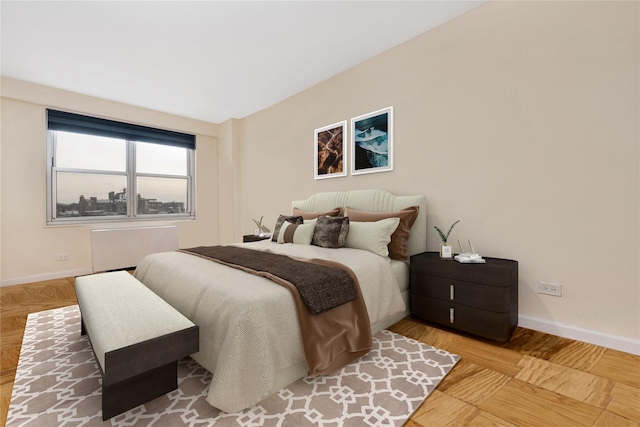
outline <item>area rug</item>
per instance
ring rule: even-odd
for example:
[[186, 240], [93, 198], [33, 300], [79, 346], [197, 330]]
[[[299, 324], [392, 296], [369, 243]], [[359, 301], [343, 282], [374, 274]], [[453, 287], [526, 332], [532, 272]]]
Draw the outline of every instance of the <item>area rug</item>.
[[80, 317], [77, 305], [59, 309], [29, 314], [8, 414], [7, 426], [217, 426], [289, 426], [296, 427], [402, 426], [459, 360], [458, 356], [385, 330], [374, 335], [374, 347], [370, 353], [333, 375], [299, 380], [254, 406], [240, 413], [228, 414], [211, 407], [205, 400], [211, 374], [189, 357], [178, 362], [179, 389], [104, 422], [101, 413], [101, 378], [99, 369], [86, 336], [80, 336]]

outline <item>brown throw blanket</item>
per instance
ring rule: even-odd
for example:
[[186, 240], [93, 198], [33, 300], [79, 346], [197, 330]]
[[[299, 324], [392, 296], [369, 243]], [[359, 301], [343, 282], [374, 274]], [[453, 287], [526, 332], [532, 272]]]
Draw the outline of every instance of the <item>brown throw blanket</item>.
[[295, 286], [307, 308], [314, 314], [318, 314], [355, 299], [357, 295], [353, 278], [348, 272], [341, 268], [317, 264], [311, 264], [281, 255], [231, 246], [214, 246], [206, 247], [202, 246], [184, 250], [202, 256], [249, 269], [255, 272], [265, 272], [289, 282]]
[[[301, 330], [301, 336], [309, 377], [332, 373], [369, 352], [372, 346], [372, 338], [369, 318], [356, 276], [348, 267], [331, 261], [318, 259], [301, 260], [282, 255], [231, 246], [215, 246], [186, 249], [180, 251], [201, 257], [269, 279], [288, 288], [294, 298]], [[307, 305], [305, 298], [312, 305], [315, 315]], [[328, 280], [329, 276], [339, 281], [334, 283]]]

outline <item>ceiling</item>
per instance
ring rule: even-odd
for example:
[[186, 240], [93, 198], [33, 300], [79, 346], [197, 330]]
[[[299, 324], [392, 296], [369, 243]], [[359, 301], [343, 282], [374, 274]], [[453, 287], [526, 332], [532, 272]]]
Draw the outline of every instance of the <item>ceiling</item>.
[[4, 76], [219, 124], [230, 118], [241, 118], [274, 104], [470, 10], [486, 1], [106, 1], [2, 1], [0, 5], [1, 31], [0, 71]]

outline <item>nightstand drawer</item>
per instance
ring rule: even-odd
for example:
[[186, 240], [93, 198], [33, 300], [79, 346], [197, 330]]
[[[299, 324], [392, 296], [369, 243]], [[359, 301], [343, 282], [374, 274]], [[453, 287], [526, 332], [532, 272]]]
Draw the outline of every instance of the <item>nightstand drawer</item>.
[[475, 308], [419, 295], [411, 294], [410, 298], [411, 312], [426, 321], [430, 322], [497, 341], [504, 342], [508, 341], [517, 324], [516, 313], [498, 313]]
[[412, 277], [411, 286], [411, 293], [450, 302], [454, 302], [460, 304], [477, 308], [497, 312], [507, 312], [513, 309], [511, 302], [513, 301], [511, 294], [503, 287], [492, 286], [433, 276], [420, 274], [416, 274]]
[[485, 258], [486, 264], [462, 264], [452, 260], [441, 261], [437, 253], [425, 253], [412, 256], [410, 266], [411, 274], [422, 274], [433, 276], [449, 278], [468, 282], [477, 283], [493, 286], [509, 287], [518, 280], [518, 264], [516, 261], [493, 258]]

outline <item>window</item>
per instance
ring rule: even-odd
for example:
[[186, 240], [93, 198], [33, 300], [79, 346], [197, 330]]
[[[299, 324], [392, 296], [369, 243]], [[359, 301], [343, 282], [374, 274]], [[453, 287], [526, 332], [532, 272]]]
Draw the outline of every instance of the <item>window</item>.
[[53, 110], [47, 110], [48, 129], [47, 134], [47, 224], [54, 224], [184, 218], [191, 219], [195, 218], [194, 199], [194, 165], [195, 137], [191, 135]]

